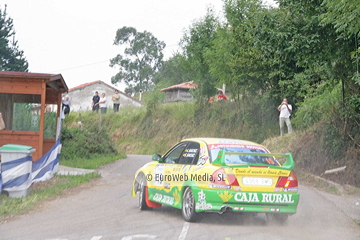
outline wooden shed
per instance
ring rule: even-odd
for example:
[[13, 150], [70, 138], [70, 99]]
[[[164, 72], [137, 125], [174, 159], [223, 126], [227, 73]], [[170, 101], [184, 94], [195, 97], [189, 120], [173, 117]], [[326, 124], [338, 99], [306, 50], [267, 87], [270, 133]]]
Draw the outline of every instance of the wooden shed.
[[190, 94], [190, 89], [194, 89], [197, 88], [197, 84], [196, 84], [192, 81], [188, 81], [190, 82], [187, 82], [175, 85], [165, 88], [161, 89], [161, 91], [165, 92], [166, 96], [164, 101], [165, 103], [169, 102], [186, 101], [193, 101], [193, 97], [191, 93]]
[[56, 140], [57, 130], [59, 126], [59, 120], [61, 108], [62, 94], [69, 90], [61, 74], [54, 75], [50, 74], [22, 72], [4, 71], [0, 71], [0, 111], [5, 122], [6, 128], [0, 131], [0, 147], [6, 144], [17, 144], [30, 146], [37, 150], [32, 155], [34, 161], [44, 155], [54, 144]]

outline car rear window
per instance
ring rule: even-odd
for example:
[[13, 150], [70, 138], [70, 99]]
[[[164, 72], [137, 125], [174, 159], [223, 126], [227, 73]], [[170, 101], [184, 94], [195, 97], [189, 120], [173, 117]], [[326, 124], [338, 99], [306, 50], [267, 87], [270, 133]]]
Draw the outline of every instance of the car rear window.
[[[225, 150], [226, 152], [237, 153], [269, 153], [266, 149], [260, 146], [254, 145], [249, 145], [227, 144], [213, 144], [208, 146], [212, 161], [216, 159], [220, 150]], [[258, 163], [279, 166], [278, 162], [272, 157], [259, 156], [249, 155], [231, 155], [225, 154], [225, 164], [256, 164]]]

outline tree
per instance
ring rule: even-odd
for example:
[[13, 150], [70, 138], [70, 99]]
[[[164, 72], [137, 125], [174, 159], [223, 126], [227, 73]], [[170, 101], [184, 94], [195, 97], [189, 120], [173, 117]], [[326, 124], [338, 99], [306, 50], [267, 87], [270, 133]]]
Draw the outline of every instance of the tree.
[[192, 26], [185, 32], [181, 42], [184, 54], [188, 62], [189, 71], [194, 73], [194, 80], [198, 85], [196, 98], [198, 98], [202, 103], [201, 98], [204, 97], [209, 97], [215, 94], [216, 90], [214, 85], [217, 83], [217, 79], [210, 74], [208, 61], [207, 63], [206, 58], [206, 52], [213, 48], [213, 42], [216, 36], [216, 32], [219, 25], [219, 20], [214, 14], [213, 9], [207, 8], [207, 13], [204, 18], [193, 22]]
[[110, 60], [110, 67], [119, 66], [119, 71], [111, 80], [113, 84], [120, 82], [124, 82], [127, 86], [124, 92], [131, 93], [139, 92], [141, 90], [146, 91], [151, 88], [154, 75], [158, 71], [162, 64], [163, 55], [162, 50], [166, 46], [164, 42], [157, 39], [151, 33], [146, 31], [142, 32], [139, 32], [134, 28], [126, 26], [117, 30], [116, 36], [114, 41], [114, 45], [125, 45], [124, 53], [123, 55], [119, 54], [114, 58]]
[[223, 27], [219, 28], [214, 43], [214, 47], [208, 51], [206, 57], [209, 64], [212, 75], [228, 86], [233, 93], [234, 97], [245, 94], [245, 90], [250, 93], [258, 92], [262, 88], [261, 81], [264, 77], [263, 59], [261, 59], [261, 52], [256, 49], [254, 45], [254, 38], [256, 23], [255, 21], [260, 11], [261, 2], [257, 0], [250, 1], [246, 0], [225, 0], [224, 7], [226, 22]]
[[159, 84], [160, 83], [163, 85], [169, 86], [182, 83], [185, 82], [192, 81], [194, 78], [194, 73], [189, 71], [188, 61], [186, 59], [182, 54], [178, 53], [176, 53], [170, 58], [166, 61], [165, 60], [159, 72], [156, 74], [155, 79], [155, 84]]
[[13, 20], [7, 16], [7, 7], [6, 4], [3, 12], [0, 8], [0, 71], [15, 71], [28, 72], [28, 63], [24, 56], [24, 52], [19, 49], [17, 43], [18, 43], [15, 39], [15, 31], [13, 25]]

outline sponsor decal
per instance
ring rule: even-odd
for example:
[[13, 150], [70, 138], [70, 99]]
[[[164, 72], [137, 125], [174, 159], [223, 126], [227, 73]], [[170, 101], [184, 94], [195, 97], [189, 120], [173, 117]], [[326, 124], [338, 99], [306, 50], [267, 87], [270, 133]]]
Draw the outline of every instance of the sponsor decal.
[[192, 167], [192, 165], [184, 165], [182, 168], [183, 172], [185, 173], [191, 169]]
[[269, 193], [252, 193], [238, 192], [240, 193], [236, 193], [234, 197], [235, 201], [241, 202], [245, 202], [250, 203], [250, 202], [257, 203], [294, 203], [294, 201], [292, 198], [292, 194]]
[[195, 208], [199, 210], [207, 210], [212, 209], [212, 204], [206, 203], [206, 196], [202, 189], [199, 193], [198, 191], [198, 204], [197, 202]]
[[205, 164], [209, 158], [209, 156], [202, 156], [198, 161], [197, 166], [201, 166]]
[[203, 145], [200, 149], [200, 153], [198, 154], [202, 155], [206, 153], [206, 147], [204, 146]]
[[[165, 168], [163, 164], [161, 164], [157, 165], [154, 169], [154, 174], [156, 175], [160, 175], [164, 174], [164, 168]], [[162, 179], [161, 181], [159, 180], [155, 180], [153, 183], [154, 186], [162, 186]], [[152, 175], [151, 174], [147, 174], [146, 177], [148, 181], [150, 181], [154, 180]]]
[[242, 189], [242, 187], [234, 187], [234, 190], [237, 191], [241, 191]]
[[275, 212], [280, 212], [280, 209], [276, 208], [271, 208], [270, 211]]
[[178, 189], [175, 189], [172, 195], [173, 196], [175, 201], [175, 205], [178, 205], [180, 202], [181, 197], [180, 193]]
[[286, 192], [297, 192], [298, 190], [298, 188], [284, 188], [283, 191]]
[[212, 144], [208, 146], [210, 151], [214, 149], [222, 149], [233, 148], [246, 149], [250, 149], [259, 150], [265, 153], [267, 153], [266, 149], [260, 146], [253, 145], [239, 144]]
[[289, 174], [289, 172], [287, 171], [278, 170], [268, 169], [262, 169], [244, 168], [236, 168], [234, 169], [236, 174], [255, 174], [259, 175], [276, 176], [288, 176]]
[[224, 192], [218, 195], [223, 201], [224, 202], [228, 202], [234, 195], [229, 193], [228, 191], [224, 191]]
[[246, 208], [242, 207], [235, 207], [233, 209], [238, 211], [242, 211]]
[[185, 149], [185, 150], [182, 156], [185, 157], [190, 157], [194, 158], [195, 157], [198, 150], [199, 149]]
[[226, 189], [231, 189], [231, 186], [229, 185], [224, 185], [210, 184], [209, 187], [211, 188]]
[[157, 193], [156, 193], [153, 198], [153, 200], [158, 202], [170, 205], [173, 205], [175, 200], [174, 197], [169, 197], [171, 196], [164, 195]]

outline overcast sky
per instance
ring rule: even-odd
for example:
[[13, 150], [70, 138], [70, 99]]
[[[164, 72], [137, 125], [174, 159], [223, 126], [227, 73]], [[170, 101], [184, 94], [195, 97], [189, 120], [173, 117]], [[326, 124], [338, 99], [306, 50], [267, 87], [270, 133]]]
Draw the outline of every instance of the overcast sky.
[[[16, 33], [15, 37], [18, 42], [19, 49], [23, 50], [28, 63], [30, 72], [62, 74], [68, 87], [72, 88], [84, 83], [101, 80], [111, 85], [111, 77], [117, 73], [117, 68], [109, 68], [109, 60], [121, 52], [120, 47], [112, 45], [117, 30], [125, 26], [134, 28], [138, 31], [147, 31], [152, 33], [157, 39], [165, 42], [167, 46], [164, 51], [165, 59], [169, 58], [176, 49], [179, 41], [183, 35], [183, 30], [188, 28], [193, 21], [205, 16], [207, 6], [212, 6], [221, 15], [223, 4], [222, 0], [99, 0], [0, 0], [0, 6], [3, 11], [6, 3], [8, 16], [13, 19], [14, 27]], [[116, 87], [123, 91], [126, 86], [119, 83]]]

